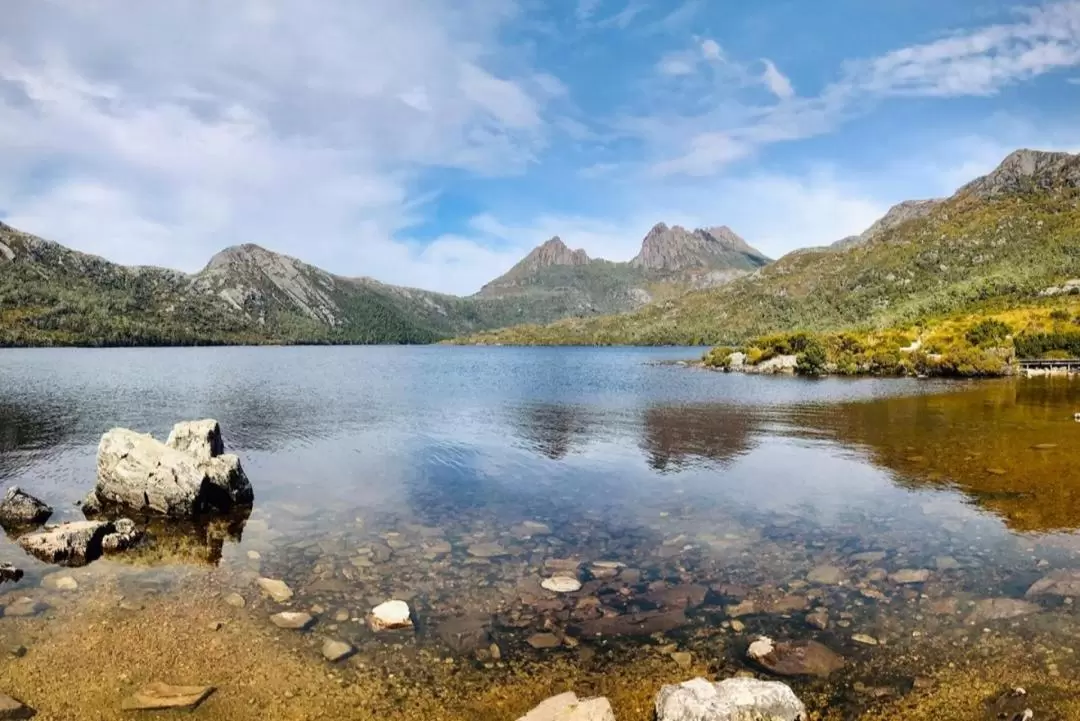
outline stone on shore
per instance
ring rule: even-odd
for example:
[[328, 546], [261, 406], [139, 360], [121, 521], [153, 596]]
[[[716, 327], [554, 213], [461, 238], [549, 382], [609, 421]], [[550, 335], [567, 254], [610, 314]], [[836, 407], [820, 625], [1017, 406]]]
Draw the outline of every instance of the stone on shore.
[[0, 720], [6, 721], [11, 720], [31, 719], [36, 713], [34, 709], [11, 697], [0, 692]]
[[558, 593], [571, 593], [581, 590], [582, 584], [575, 578], [564, 576], [558, 576], [546, 579], [541, 582], [541, 587], [546, 590]]
[[293, 591], [287, 584], [280, 580], [267, 578], [259, 578], [257, 582], [261, 590], [267, 595], [275, 601], [279, 603], [284, 603], [290, 600], [293, 596]]
[[592, 698], [581, 700], [572, 691], [547, 699], [517, 721], [615, 721], [615, 717], [609, 701], [603, 697]]
[[113, 531], [104, 536], [102, 540], [102, 550], [106, 553], [111, 553], [123, 551], [133, 546], [143, 538], [144, 532], [137, 528], [133, 520], [122, 518], [113, 523]]
[[409, 628], [413, 627], [410, 608], [406, 602], [398, 600], [390, 600], [375, 607], [369, 617], [369, 626], [374, 632]]
[[104, 521], [78, 521], [47, 527], [43, 530], [21, 536], [18, 540], [19, 545], [28, 553], [45, 562], [68, 566], [79, 566], [84, 565], [100, 557], [103, 551], [102, 543], [104, 538], [115, 531], [114, 523]]
[[227, 511], [237, 506], [251, 505], [253, 498], [253, 491], [237, 457], [223, 454], [219, 427], [213, 420], [177, 424], [169, 438], [169, 445], [148, 435], [121, 428], [112, 429], [103, 435], [99, 444], [97, 462], [98, 474], [96, 487], [83, 505], [84, 512], [91, 513], [106, 505], [113, 505], [147, 513], [186, 518], [208, 511]]
[[751, 644], [747, 652], [748, 658], [769, 672], [782, 676], [794, 676], [805, 675], [825, 677], [845, 666], [844, 659], [826, 646], [816, 641], [810, 640], [787, 642], [776, 642], [766, 637], [760, 637]]
[[155, 682], [143, 687], [133, 695], [122, 702], [122, 710], [194, 710], [214, 692], [214, 686], [176, 686], [159, 682]]
[[0, 500], [0, 524], [9, 527], [33, 525], [44, 523], [53, 513], [53, 509], [48, 505], [23, 491], [17, 486], [11, 486]]
[[290, 630], [305, 630], [314, 624], [315, 620], [312, 615], [304, 612], [293, 612], [287, 611], [275, 614], [270, 617], [273, 624], [279, 628]]
[[17, 582], [21, 580], [24, 574], [22, 570], [9, 563], [0, 563], [0, 583], [9, 582]]
[[765, 681], [749, 678], [731, 678], [718, 683], [712, 683], [702, 678], [697, 678], [678, 685], [664, 686], [656, 698], [655, 707], [657, 721], [805, 721], [808, 717], [804, 704], [787, 685], [776, 681]]

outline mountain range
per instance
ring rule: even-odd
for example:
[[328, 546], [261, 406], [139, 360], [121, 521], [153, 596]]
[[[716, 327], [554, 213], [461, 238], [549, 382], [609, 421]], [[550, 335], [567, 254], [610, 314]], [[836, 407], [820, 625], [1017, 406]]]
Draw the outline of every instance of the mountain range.
[[462, 342], [544, 344], [738, 344], [762, 334], [799, 330], [820, 331], [919, 325], [952, 315], [1046, 303], [1064, 288], [1080, 287], [1080, 257], [1080, 155], [1022, 150], [1008, 155], [994, 171], [965, 185], [948, 198], [907, 202], [897, 205], [863, 234], [840, 240], [829, 247], [798, 250], [746, 276], [719, 287], [688, 293], [667, 302], [650, 304], [632, 312], [587, 319], [568, 319], [545, 326], [523, 326], [469, 337]]
[[372, 279], [340, 276], [250, 243], [221, 250], [199, 273], [187, 274], [163, 268], [122, 266], [19, 231], [0, 222], [0, 345], [132, 345], [244, 343], [427, 343], [457, 335], [523, 323], [536, 323], [637, 309], [657, 297], [671, 298], [691, 288], [715, 286], [750, 272], [770, 261], [727, 228], [689, 231], [659, 224], [645, 237], [640, 254], [627, 264], [589, 258], [584, 251], [570, 251], [559, 238], [552, 238], [474, 296], [461, 297], [385, 284]]

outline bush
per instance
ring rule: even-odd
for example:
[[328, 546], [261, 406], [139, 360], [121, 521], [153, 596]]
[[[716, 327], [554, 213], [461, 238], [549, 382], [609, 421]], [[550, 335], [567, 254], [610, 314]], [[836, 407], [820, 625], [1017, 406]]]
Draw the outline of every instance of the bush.
[[715, 347], [703, 355], [703, 362], [706, 367], [719, 368], [726, 370], [730, 368], [731, 360], [731, 356], [734, 351], [729, 347]]
[[996, 319], [986, 319], [971, 327], [964, 336], [970, 345], [980, 347], [990, 344], [1001, 344], [1012, 333], [1008, 325]]
[[752, 346], [747, 349], [745, 362], [749, 365], [756, 365], [764, 360], [767, 360], [765, 353], [762, 349], [755, 346]]
[[1067, 321], [1070, 319], [1070, 315], [1068, 311], [1064, 309], [1056, 309], [1051, 312], [1049, 316], [1051, 320], [1058, 321]]
[[820, 375], [825, 371], [827, 363], [826, 351], [824, 346], [818, 339], [810, 337], [802, 345], [802, 351], [797, 354], [796, 365], [796, 373], [803, 375]]
[[1050, 333], [1026, 333], [1013, 338], [1017, 357], [1029, 359], [1038, 359], [1044, 357], [1051, 352], [1060, 351], [1065, 353], [1067, 357], [1080, 357], [1080, 332], [1054, 332]]

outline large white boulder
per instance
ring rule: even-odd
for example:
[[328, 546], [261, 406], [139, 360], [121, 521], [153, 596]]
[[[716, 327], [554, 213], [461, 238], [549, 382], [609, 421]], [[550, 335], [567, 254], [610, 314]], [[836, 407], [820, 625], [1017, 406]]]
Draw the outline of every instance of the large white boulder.
[[547, 699], [517, 721], [615, 721], [615, 717], [608, 699], [601, 697], [580, 700], [574, 692], [568, 692]]
[[105, 433], [99, 443], [97, 485], [83, 506], [89, 512], [104, 505], [118, 506], [146, 513], [152, 513], [175, 517], [189, 517], [208, 511], [226, 511], [236, 506], [249, 505], [253, 500], [253, 491], [237, 456], [223, 455], [220, 429], [215, 420], [176, 424], [167, 443], [162, 443], [151, 436], [120, 428]]
[[747, 678], [732, 678], [714, 684], [701, 677], [677, 685], [664, 686], [657, 697], [655, 705], [657, 721], [806, 721], [808, 717], [805, 706], [790, 688], [785, 683]]

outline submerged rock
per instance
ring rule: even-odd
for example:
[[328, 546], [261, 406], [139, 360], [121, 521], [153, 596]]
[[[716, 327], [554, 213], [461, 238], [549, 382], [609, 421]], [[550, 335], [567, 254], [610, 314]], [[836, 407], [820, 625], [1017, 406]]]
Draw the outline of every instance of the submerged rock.
[[0, 693], [0, 718], [5, 720], [9, 719], [14, 720], [29, 719], [36, 715], [36, 711], [32, 708], [21, 702], [5, 694]]
[[750, 645], [747, 655], [750, 660], [772, 673], [783, 676], [791, 676], [808, 675], [825, 677], [845, 666], [845, 661], [841, 656], [819, 642], [811, 640], [778, 643], [767, 637], [761, 637]]
[[582, 584], [575, 578], [564, 576], [557, 576], [543, 580], [540, 586], [546, 590], [558, 593], [571, 593], [581, 590]]
[[663, 686], [656, 699], [655, 708], [657, 721], [805, 721], [808, 717], [804, 704], [786, 684], [776, 681], [764, 681], [748, 678], [731, 678], [718, 683], [711, 683], [701, 677], [676, 685]]
[[84, 512], [93, 513], [106, 504], [173, 517], [190, 517], [209, 510], [227, 511], [235, 507], [250, 505], [254, 499], [252, 489], [236, 455], [221, 455], [220, 429], [214, 420], [176, 424], [167, 445], [150, 436], [119, 427], [103, 434], [99, 444], [97, 461], [98, 473], [97, 485], [83, 505]]
[[556, 648], [562, 645], [561, 640], [555, 635], [551, 633], [539, 633], [531, 635], [527, 640], [527, 642], [533, 649], [542, 650]]
[[0, 500], [0, 524], [6, 527], [13, 527], [42, 524], [53, 514], [53, 509], [48, 505], [23, 491], [17, 486], [11, 486]]
[[9, 617], [30, 617], [35, 616], [43, 612], [49, 608], [48, 604], [29, 597], [21, 597], [3, 608], [3, 615]]
[[286, 583], [280, 580], [262, 577], [257, 580], [258, 585], [263, 592], [275, 601], [279, 603], [284, 603], [290, 600], [293, 596], [293, 591]]
[[829, 565], [821, 565], [812, 569], [807, 576], [807, 580], [811, 583], [822, 585], [837, 585], [844, 579], [844, 571], [838, 567]]
[[398, 629], [413, 628], [410, 608], [406, 602], [398, 600], [391, 600], [376, 606], [372, 611], [369, 617], [369, 627], [375, 632]]
[[1042, 608], [1037, 604], [1019, 599], [1009, 598], [992, 598], [982, 600], [976, 603], [973, 611], [968, 617], [967, 621], [971, 624], [978, 624], [990, 621], [1014, 618], [1040, 612]]
[[285, 611], [271, 616], [271, 622], [279, 628], [291, 630], [305, 630], [314, 624], [315, 620], [312, 615], [304, 612], [295, 612]]
[[115, 531], [114, 523], [105, 521], [82, 521], [66, 523], [22, 536], [18, 540], [19, 545], [27, 552], [45, 562], [68, 566], [77, 566], [84, 565], [100, 557], [103, 551], [102, 543], [104, 538]]
[[490, 617], [472, 617], [466, 616], [446, 620], [440, 623], [437, 628], [437, 633], [440, 639], [455, 652], [462, 654], [469, 654], [489, 647], [491, 643], [490, 626]]
[[571, 632], [585, 638], [601, 636], [649, 636], [655, 633], [665, 633], [689, 624], [690, 620], [682, 609], [644, 612], [611, 617], [605, 617], [584, 621], [571, 626]]
[[322, 645], [321, 652], [325, 659], [333, 663], [335, 663], [349, 657], [355, 653], [355, 648], [348, 643], [331, 639], [326, 639]]
[[0, 563], [0, 583], [9, 582], [17, 582], [21, 580], [24, 574], [22, 570], [15, 567], [9, 563]]
[[196, 708], [214, 692], [214, 686], [176, 686], [159, 682], [154, 682], [142, 688], [132, 696], [122, 702], [122, 710], [158, 710], [181, 709], [192, 710]]
[[615, 717], [609, 701], [605, 698], [601, 697], [580, 700], [574, 692], [567, 692], [546, 700], [517, 721], [615, 721]]
[[894, 583], [901, 584], [917, 584], [926, 582], [931, 577], [931, 572], [927, 569], [902, 569], [888, 575], [888, 579]]
[[1044, 595], [1063, 596], [1067, 597], [1080, 595], [1080, 569], [1060, 569], [1050, 573], [1034, 583], [1028, 590], [1025, 595], [1030, 598]]

